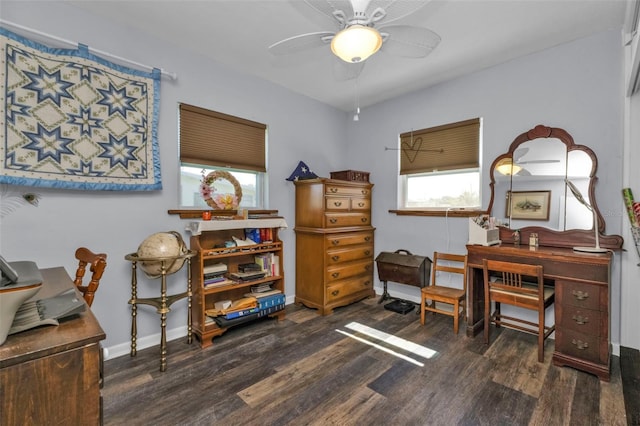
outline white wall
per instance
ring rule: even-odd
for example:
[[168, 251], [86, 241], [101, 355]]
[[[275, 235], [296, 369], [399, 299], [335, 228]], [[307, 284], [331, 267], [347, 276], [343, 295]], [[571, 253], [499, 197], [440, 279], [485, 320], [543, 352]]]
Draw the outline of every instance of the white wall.
[[[434, 250], [464, 252], [467, 239], [467, 219], [396, 216], [387, 212], [397, 207], [397, 151], [384, 151], [384, 146], [395, 147], [399, 132], [477, 117], [484, 119], [483, 164], [488, 166], [495, 157], [505, 151], [515, 136], [539, 124], [563, 128], [573, 135], [576, 143], [590, 146], [600, 159], [596, 196], [606, 221], [607, 233], [620, 234], [623, 228], [623, 206], [621, 202], [623, 143], [622, 43], [618, 31], [607, 32], [519, 59], [416, 93], [363, 109], [358, 122], [351, 122], [351, 116], [253, 77], [242, 75], [219, 64], [131, 30], [98, 19], [59, 2], [3, 2], [1, 18], [127, 58], [178, 73], [178, 81], [162, 81], [159, 135], [164, 187], [159, 193], [136, 193], [39, 190], [44, 196], [38, 208], [24, 207], [0, 222], [0, 250], [8, 260], [33, 259], [42, 267], [63, 265], [71, 272], [75, 266], [72, 253], [82, 244], [109, 253], [109, 265], [93, 309], [107, 334], [106, 346], [126, 352], [130, 335], [130, 265], [123, 259], [150, 233], [166, 230], [183, 230], [185, 222], [165, 212], [177, 207], [178, 167], [176, 126], [177, 102], [185, 102], [262, 122], [269, 126], [269, 207], [279, 210], [291, 227], [282, 233], [285, 246], [286, 293], [291, 297], [295, 291], [294, 186], [284, 180], [299, 160], [305, 160], [316, 174], [327, 177], [332, 170], [353, 169], [370, 171], [373, 184], [373, 222], [376, 230], [376, 253], [404, 248], [418, 254], [430, 255]], [[631, 324], [632, 314], [620, 316], [621, 283], [620, 256], [616, 256], [612, 273], [612, 340], [616, 346], [621, 342], [621, 322]], [[153, 309], [139, 308], [139, 344], [158, 344], [159, 318]], [[169, 315], [168, 329], [183, 331], [186, 315], [185, 302], [180, 300]], [[157, 295], [158, 282], [140, 281], [140, 296]], [[417, 298], [417, 288], [390, 284], [390, 292]], [[483, 173], [483, 187], [488, 189], [488, 173]], [[73, 23], [79, 17], [86, 23], [81, 28]], [[489, 193], [482, 193], [484, 207], [488, 204]], [[183, 284], [175, 282], [170, 286], [181, 291]], [[304, 141], [298, 137], [301, 131], [308, 136]]]
[[[43, 195], [38, 207], [26, 206], [4, 218], [0, 224], [0, 251], [7, 260], [35, 260], [41, 268], [63, 265], [71, 274], [75, 270], [74, 251], [80, 245], [108, 254], [108, 266], [92, 308], [107, 335], [104, 345], [113, 349], [112, 354], [128, 350], [131, 325], [130, 308], [127, 302], [131, 296], [131, 267], [123, 256], [135, 251], [142, 240], [154, 232], [173, 230], [181, 231], [186, 242], [190, 236], [185, 230], [185, 222], [166, 210], [178, 208], [178, 182], [179, 166], [177, 136], [178, 103], [183, 102], [268, 124], [268, 149], [269, 193], [268, 208], [276, 209], [288, 220], [289, 228], [281, 233], [285, 248], [286, 295], [293, 296], [295, 291], [294, 185], [286, 180], [300, 159], [308, 163], [317, 174], [327, 176], [330, 170], [341, 170], [343, 143], [346, 138], [345, 113], [267, 82], [237, 72], [203, 57], [179, 49], [130, 29], [106, 22], [60, 2], [10, 2], [2, 1], [2, 19], [68, 40], [79, 41], [93, 48], [141, 63], [159, 67], [178, 74], [176, 82], [163, 78], [160, 91], [161, 100], [158, 134], [160, 149], [163, 190], [155, 192], [103, 192], [36, 189]], [[138, 308], [138, 347], [159, 343], [159, 315], [149, 305]], [[186, 300], [180, 300], [171, 307], [167, 328], [186, 332]], [[139, 276], [139, 297], [159, 297], [159, 282]], [[186, 290], [186, 270], [169, 278], [169, 291], [176, 293]], [[153, 336], [145, 342], [145, 336]]]

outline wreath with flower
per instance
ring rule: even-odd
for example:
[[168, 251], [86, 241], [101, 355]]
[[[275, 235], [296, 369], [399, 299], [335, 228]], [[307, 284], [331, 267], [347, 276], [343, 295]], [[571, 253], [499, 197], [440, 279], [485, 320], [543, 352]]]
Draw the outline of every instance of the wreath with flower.
[[[203, 179], [200, 186], [200, 192], [203, 199], [211, 208], [222, 210], [230, 210], [237, 209], [242, 199], [242, 190], [240, 184], [235, 177], [228, 172], [224, 171], [215, 171], [210, 173], [205, 176], [203, 170]], [[234, 194], [226, 193], [216, 193], [215, 182], [218, 180], [226, 180], [232, 184], [234, 188]]]

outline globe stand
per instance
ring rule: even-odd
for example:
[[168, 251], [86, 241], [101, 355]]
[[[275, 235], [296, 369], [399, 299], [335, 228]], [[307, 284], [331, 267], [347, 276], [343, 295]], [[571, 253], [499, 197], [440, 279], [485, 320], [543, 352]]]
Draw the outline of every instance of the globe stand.
[[[170, 312], [170, 306], [176, 301], [187, 297], [187, 310], [188, 314], [187, 323], [188, 327], [187, 332], [187, 343], [192, 344], [192, 319], [191, 304], [192, 293], [191, 258], [195, 256], [198, 252], [189, 250], [187, 253], [178, 256], [164, 257], [141, 257], [136, 253], [131, 253], [125, 256], [125, 259], [132, 262], [132, 279], [131, 283], [132, 291], [132, 296], [128, 303], [132, 305], [131, 351], [130, 356], [134, 357], [137, 353], [137, 304], [144, 304], [154, 306], [160, 315], [161, 323], [161, 336], [160, 349], [161, 353], [160, 366], [160, 372], [166, 371], [167, 362], [166, 361], [166, 321], [168, 312]], [[137, 262], [159, 262], [161, 266], [161, 273], [159, 277], [161, 280], [161, 293], [160, 297], [148, 298], [137, 298]], [[177, 294], [167, 295], [167, 287], [166, 283], [167, 271], [174, 263], [179, 260], [184, 262], [180, 269], [187, 263], [188, 278], [187, 279], [187, 291]]]

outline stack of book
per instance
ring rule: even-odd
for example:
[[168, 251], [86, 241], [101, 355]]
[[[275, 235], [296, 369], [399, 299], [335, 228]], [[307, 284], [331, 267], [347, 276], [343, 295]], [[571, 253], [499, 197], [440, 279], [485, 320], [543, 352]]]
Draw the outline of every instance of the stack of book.
[[253, 286], [250, 293], [245, 294], [246, 297], [254, 297], [257, 299], [258, 307], [258, 317], [264, 317], [285, 308], [286, 297], [279, 289], [272, 289], [270, 283], [266, 286]]
[[204, 266], [203, 271], [204, 286], [207, 287], [225, 285], [234, 283], [226, 277], [227, 269], [227, 265], [223, 263], [215, 263], [217, 264], [208, 265]]
[[260, 266], [261, 270], [265, 272], [266, 276], [278, 276], [280, 272], [279, 263], [279, 256], [272, 253], [265, 253], [265, 254], [254, 255], [254, 262]]
[[246, 298], [234, 301], [229, 308], [220, 310], [214, 309], [208, 309], [206, 312], [207, 316], [211, 317], [220, 327], [225, 328], [252, 320], [258, 317], [259, 311], [257, 299], [253, 297], [246, 297]]

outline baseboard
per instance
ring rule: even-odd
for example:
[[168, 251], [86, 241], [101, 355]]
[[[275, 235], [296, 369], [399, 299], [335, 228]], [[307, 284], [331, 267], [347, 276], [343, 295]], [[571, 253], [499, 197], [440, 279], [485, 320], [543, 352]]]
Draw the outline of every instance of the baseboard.
[[[127, 342], [107, 347], [103, 347], [103, 356], [105, 361], [114, 358], [130, 354], [131, 344]], [[161, 336], [161, 332], [159, 332], [154, 334], [137, 338], [136, 350], [138, 351], [155, 346], [160, 345]], [[186, 325], [166, 330], [166, 338], [167, 342], [187, 336], [187, 326]], [[292, 296], [288, 296], [285, 303], [287, 305], [294, 303], [295, 298]]]

